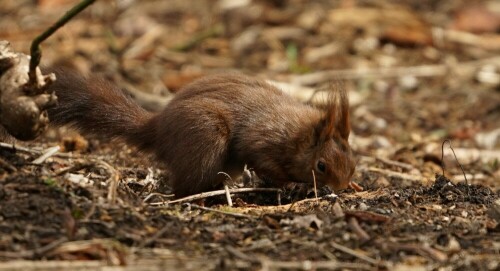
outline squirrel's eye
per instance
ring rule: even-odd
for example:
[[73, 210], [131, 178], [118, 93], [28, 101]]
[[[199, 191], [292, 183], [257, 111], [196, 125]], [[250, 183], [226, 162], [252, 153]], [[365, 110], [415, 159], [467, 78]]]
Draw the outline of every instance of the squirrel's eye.
[[324, 173], [326, 170], [326, 166], [324, 162], [320, 161], [319, 160], [317, 164], [317, 168], [320, 172]]

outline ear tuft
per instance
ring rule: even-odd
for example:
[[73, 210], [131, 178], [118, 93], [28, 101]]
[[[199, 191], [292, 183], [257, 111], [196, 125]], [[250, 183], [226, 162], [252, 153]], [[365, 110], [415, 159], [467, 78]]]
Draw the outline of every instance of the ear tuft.
[[347, 140], [350, 134], [349, 111], [349, 100], [343, 81], [338, 81], [330, 84], [330, 90], [328, 93], [327, 103], [323, 116], [315, 129], [315, 133], [318, 139], [319, 140], [324, 141], [330, 138], [334, 138], [334, 134]]
[[349, 136], [350, 132], [349, 111], [349, 101], [347, 92], [345, 86], [342, 84], [335, 89], [336, 103], [337, 115], [336, 124], [335, 126], [342, 138], [347, 140]]
[[323, 142], [327, 140], [329, 138], [333, 138], [333, 136], [335, 132], [336, 120], [336, 116], [335, 118], [336, 113], [335, 110], [329, 110], [333, 108], [329, 106], [320, 121], [316, 127], [316, 132], [317, 138], [318, 140]]

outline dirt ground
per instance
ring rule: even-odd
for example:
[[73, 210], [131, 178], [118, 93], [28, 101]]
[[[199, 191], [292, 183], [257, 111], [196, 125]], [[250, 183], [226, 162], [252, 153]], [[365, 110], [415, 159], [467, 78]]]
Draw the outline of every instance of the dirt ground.
[[[356, 156], [357, 168], [353, 179], [365, 190], [357, 193], [351, 189], [333, 195], [327, 188], [319, 188], [317, 199], [312, 188], [301, 185], [289, 185], [279, 190], [241, 192], [232, 195], [233, 206], [229, 208], [225, 195], [173, 203], [167, 173], [161, 165], [119, 141], [91, 136], [82, 136], [66, 128], [52, 128], [34, 142], [7, 141], [0, 145], [0, 270], [112, 270], [166, 270], [500, 270], [500, 3], [496, 1], [403, 1], [211, 0], [133, 1], [98, 1], [42, 44], [42, 65], [69, 65], [84, 74], [99, 73], [121, 87], [146, 108], [157, 112], [179, 88], [201, 76], [230, 71], [237, 71], [276, 82], [301, 101], [316, 103], [333, 80], [341, 81], [350, 94], [352, 132], [350, 142]], [[48, 27], [78, 0], [0, 0], [0, 40], [9, 40], [16, 51], [28, 53], [31, 40]], [[57, 146], [59, 150], [43, 159], [39, 158]]]

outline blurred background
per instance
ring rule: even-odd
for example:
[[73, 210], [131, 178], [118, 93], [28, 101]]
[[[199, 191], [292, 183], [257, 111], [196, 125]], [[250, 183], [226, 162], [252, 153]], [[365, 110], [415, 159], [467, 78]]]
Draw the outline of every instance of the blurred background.
[[[433, 1], [429, 0], [369, 1], [285, 0], [98, 0], [42, 44], [42, 66], [70, 66], [83, 74], [98, 73], [120, 86], [142, 105], [152, 111], [160, 110], [177, 91], [195, 79], [205, 75], [235, 71], [268, 80], [303, 102], [320, 103], [320, 95], [331, 89], [332, 81], [341, 81], [350, 94], [351, 143], [357, 162], [354, 180], [366, 190], [356, 193], [351, 189], [325, 200], [299, 198], [293, 185], [286, 187], [280, 198], [283, 205], [279, 205], [273, 193], [234, 194], [235, 207], [228, 207], [222, 198], [207, 199], [203, 204], [222, 210], [224, 214], [195, 209], [195, 204], [163, 204], [171, 198], [166, 170], [128, 146], [102, 138], [79, 135], [64, 128], [51, 129], [34, 141], [0, 145], [0, 269], [5, 270], [51, 267], [55, 270], [77, 270], [68, 264], [88, 264], [82, 261], [58, 262], [66, 267], [59, 268], [48, 261], [29, 262], [22, 268], [19, 262], [3, 262], [22, 259], [95, 260], [94, 264], [132, 265], [126, 270], [159, 270], [165, 267], [194, 270], [243, 270], [320, 269], [341, 269], [344, 262], [352, 270], [498, 270], [500, 239], [500, 1], [474, 0]], [[9, 40], [16, 51], [28, 53], [31, 41], [79, 1], [73, 0], [0, 0], [0, 40]], [[465, 185], [463, 174], [446, 143], [444, 150], [445, 170], [441, 166], [441, 147], [445, 139], [450, 139], [470, 185]], [[59, 154], [41, 155], [60, 146]], [[450, 181], [435, 176], [443, 172]], [[33, 162], [41, 158], [47, 159], [38, 164]], [[153, 260], [137, 264], [140, 259]]]
[[[42, 66], [63, 65], [74, 67], [83, 73], [101, 73], [130, 93], [150, 110], [159, 110], [171, 94], [193, 80], [204, 75], [234, 70], [282, 83], [283, 88], [296, 90], [293, 95], [304, 101], [309, 100], [315, 89], [326, 89], [332, 80], [344, 80], [351, 97], [352, 146], [361, 157], [372, 155], [389, 158], [414, 165], [413, 172], [432, 179], [439, 166], [441, 142], [447, 138], [452, 139], [462, 163], [468, 167], [468, 172], [487, 182], [498, 180], [499, 143], [500, 131], [500, 58], [500, 3], [496, 1], [423, 1], [419, 0], [387, 1], [228, 0], [115, 1], [101, 0], [76, 17], [43, 44]], [[28, 53], [31, 40], [47, 28], [79, 0], [0, 0], [0, 38], [10, 41], [15, 50]], [[450, 167], [458, 177], [460, 173], [449, 155]]]

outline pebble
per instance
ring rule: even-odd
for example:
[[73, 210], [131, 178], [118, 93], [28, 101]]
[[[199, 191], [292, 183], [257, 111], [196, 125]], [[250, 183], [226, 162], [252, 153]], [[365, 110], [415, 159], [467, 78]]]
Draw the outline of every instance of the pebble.
[[364, 211], [368, 210], [368, 206], [363, 202], [362, 201], [359, 205], [359, 209], [362, 211]]

